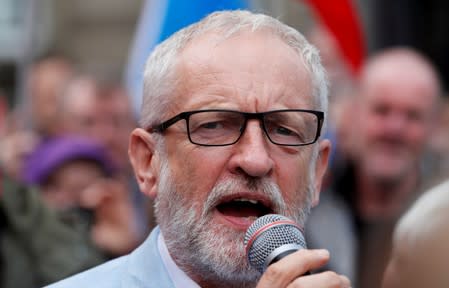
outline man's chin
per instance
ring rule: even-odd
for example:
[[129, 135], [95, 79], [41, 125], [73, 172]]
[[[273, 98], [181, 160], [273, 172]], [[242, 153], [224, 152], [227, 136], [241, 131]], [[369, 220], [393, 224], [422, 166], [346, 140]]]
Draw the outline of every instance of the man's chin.
[[388, 183], [392, 183], [392, 184], [401, 182], [404, 178], [404, 177], [408, 177], [409, 172], [410, 170], [411, 164], [405, 167], [401, 165], [402, 166], [398, 166], [390, 165], [387, 162], [386, 164], [376, 169], [374, 167], [371, 169], [371, 173], [370, 173], [373, 178], [378, 180], [380, 182]]
[[196, 250], [205, 257], [215, 258], [215, 261], [223, 261], [223, 258], [230, 258], [236, 261], [239, 257], [246, 261], [244, 253], [244, 235], [246, 230], [242, 230], [239, 225], [235, 225], [224, 219], [224, 216], [216, 211], [209, 212], [200, 219], [191, 227], [187, 233], [194, 233], [192, 241], [197, 244]]
[[[221, 243], [221, 246], [229, 246], [229, 250], [236, 251], [244, 251], [244, 238], [245, 232], [237, 226], [229, 223], [228, 221], [223, 219], [223, 217], [214, 217], [214, 219], [210, 221], [204, 226], [209, 228], [203, 231], [204, 238], [209, 238], [210, 241], [213, 242]], [[233, 256], [237, 256], [242, 257], [241, 252]]]
[[255, 279], [259, 276], [256, 271], [252, 271], [247, 262], [243, 240], [244, 236], [244, 232], [231, 226], [212, 220], [205, 224], [201, 232], [196, 239], [198, 245], [196, 254], [202, 263], [198, 266], [204, 265], [203, 268], [210, 271], [220, 279], [239, 279], [244, 280]]
[[409, 157], [405, 156], [401, 157], [390, 155], [384, 155], [381, 157], [371, 157], [367, 158], [362, 162], [364, 167], [363, 170], [368, 174], [374, 176], [376, 175], [381, 178], [389, 178], [394, 179], [402, 177], [409, 174], [407, 173], [416, 167], [412, 160], [411, 162]]

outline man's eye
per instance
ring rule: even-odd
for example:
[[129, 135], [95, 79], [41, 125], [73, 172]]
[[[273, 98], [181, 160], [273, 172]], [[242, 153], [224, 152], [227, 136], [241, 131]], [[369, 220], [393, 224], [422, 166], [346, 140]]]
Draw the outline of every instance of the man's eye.
[[207, 122], [200, 125], [199, 125], [198, 129], [218, 129], [223, 128], [223, 124], [220, 122], [216, 121], [214, 122]]
[[296, 134], [295, 132], [285, 127], [279, 126], [275, 129], [275, 132], [280, 135], [289, 136], [295, 136]]

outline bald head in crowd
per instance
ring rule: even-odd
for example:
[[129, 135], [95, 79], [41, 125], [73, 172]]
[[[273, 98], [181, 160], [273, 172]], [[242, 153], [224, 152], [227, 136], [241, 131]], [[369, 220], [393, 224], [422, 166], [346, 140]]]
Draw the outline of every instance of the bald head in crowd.
[[415, 173], [427, 144], [434, 118], [440, 92], [439, 78], [430, 62], [416, 51], [406, 48], [394, 48], [381, 53], [371, 59], [362, 72], [360, 82], [360, 92], [355, 100], [357, 107], [353, 111], [357, 118], [353, 121], [348, 129], [353, 130], [356, 155], [363, 173], [388, 185], [401, 185], [405, 178], [409, 177]]
[[405, 215], [401, 219], [395, 231], [394, 238], [394, 246], [392, 256], [384, 276], [383, 288], [417, 288], [425, 287], [430, 288], [449, 287], [449, 273], [446, 271], [449, 266], [449, 227], [448, 223], [449, 215], [449, 179], [447, 181], [435, 187], [423, 195]]

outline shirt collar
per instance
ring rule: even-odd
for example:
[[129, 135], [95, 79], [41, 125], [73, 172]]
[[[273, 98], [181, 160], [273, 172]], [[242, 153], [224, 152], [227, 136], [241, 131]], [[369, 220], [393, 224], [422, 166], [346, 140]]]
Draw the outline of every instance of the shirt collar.
[[158, 249], [165, 267], [176, 288], [200, 288], [200, 286], [195, 282], [183, 271], [178, 267], [170, 255], [161, 231], [159, 234], [157, 243], [158, 245]]

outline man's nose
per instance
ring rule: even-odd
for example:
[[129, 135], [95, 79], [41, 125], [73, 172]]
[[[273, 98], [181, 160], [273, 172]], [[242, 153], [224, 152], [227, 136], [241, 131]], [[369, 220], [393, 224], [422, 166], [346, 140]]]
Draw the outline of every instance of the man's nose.
[[243, 134], [239, 140], [235, 145], [235, 153], [230, 161], [231, 170], [235, 173], [241, 173], [242, 171], [249, 176], [256, 177], [263, 177], [269, 175], [272, 171], [274, 166], [274, 162], [270, 153], [270, 145], [275, 145], [270, 143], [261, 127], [260, 122], [256, 120], [248, 121], [247, 126]]
[[406, 115], [405, 115], [398, 113], [391, 113], [388, 117], [385, 122], [385, 129], [391, 133], [394, 133], [401, 134], [407, 126], [407, 120]]

